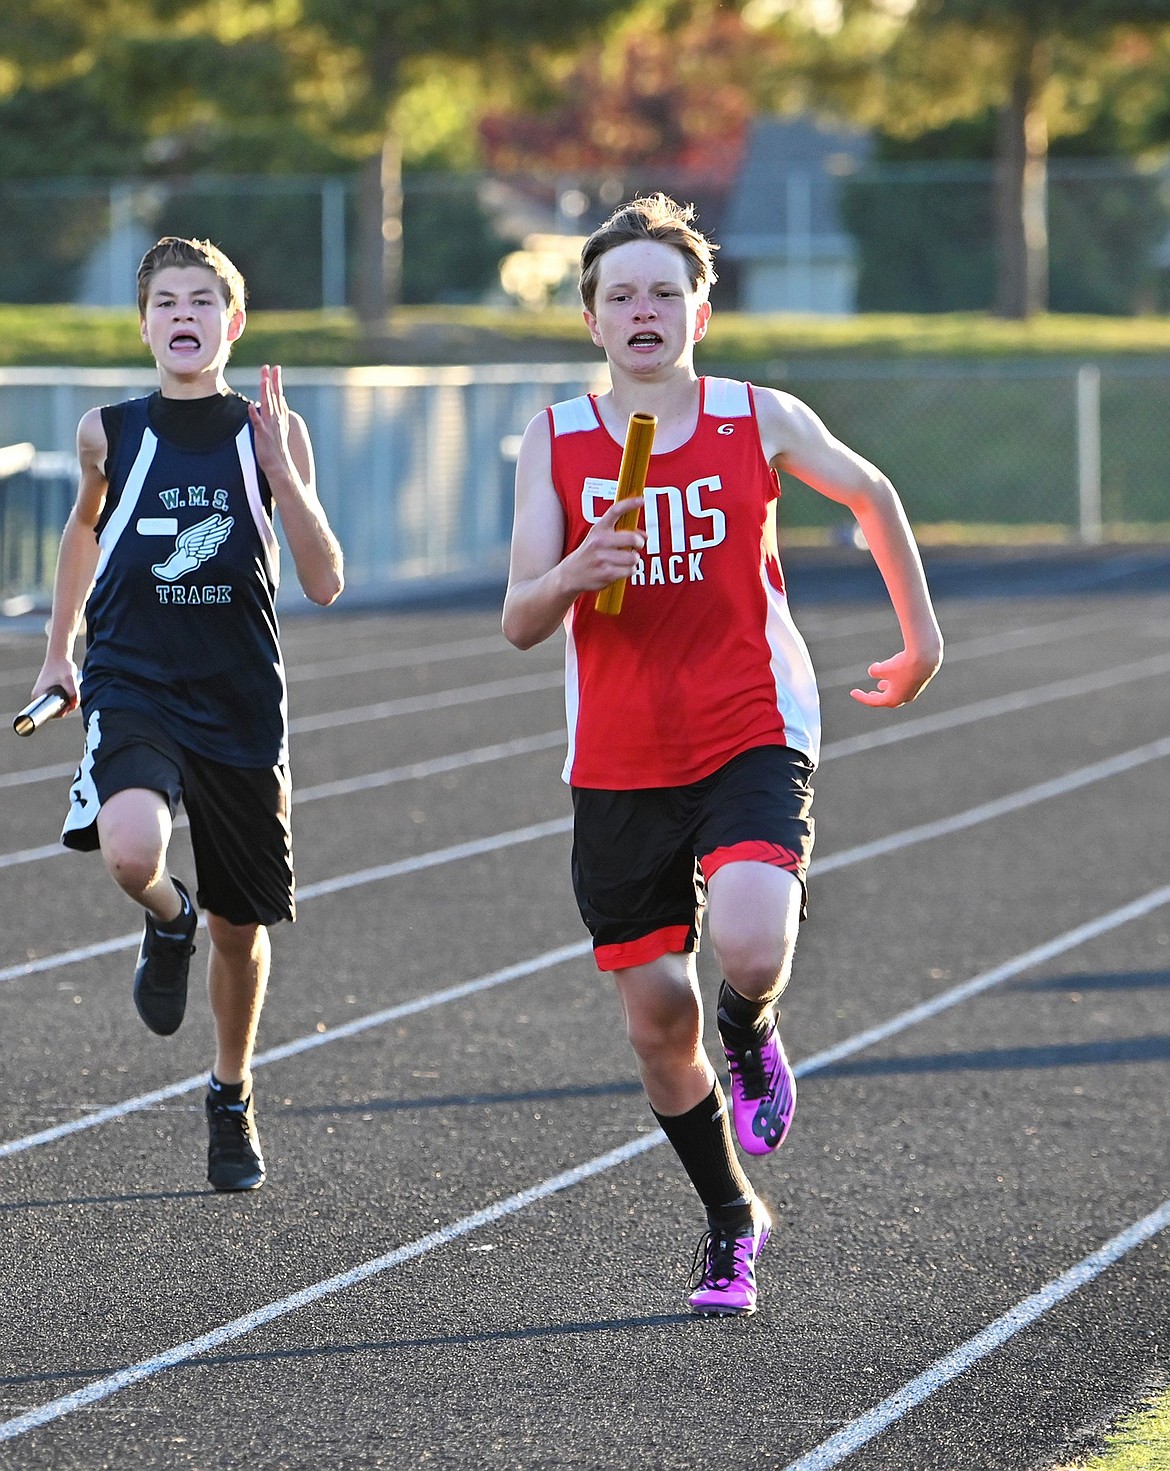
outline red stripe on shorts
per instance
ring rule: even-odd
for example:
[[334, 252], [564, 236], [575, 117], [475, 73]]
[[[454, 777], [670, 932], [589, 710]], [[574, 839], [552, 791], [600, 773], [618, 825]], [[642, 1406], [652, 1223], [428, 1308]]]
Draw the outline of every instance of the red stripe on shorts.
[[687, 950], [690, 934], [690, 927], [686, 925], [665, 927], [634, 940], [595, 947], [594, 955], [598, 969], [602, 971], [612, 971], [650, 963], [669, 953], [683, 953]]
[[719, 848], [701, 858], [700, 864], [704, 879], [709, 882], [713, 874], [727, 864], [737, 862], [760, 862], [772, 865], [799, 876], [802, 866], [801, 856], [782, 845], [760, 840], [751, 840]]

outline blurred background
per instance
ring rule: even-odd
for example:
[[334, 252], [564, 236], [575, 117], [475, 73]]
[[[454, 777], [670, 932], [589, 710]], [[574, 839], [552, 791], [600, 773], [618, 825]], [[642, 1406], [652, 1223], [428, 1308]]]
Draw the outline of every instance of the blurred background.
[[[1164, 430], [1170, 396], [1170, 0], [558, 0], [431, 0], [0, 0], [0, 317], [10, 346], [0, 376], [0, 592], [9, 602], [42, 598], [71, 481], [72, 430], [85, 407], [151, 386], [133, 328], [134, 270], [144, 250], [164, 232], [211, 237], [249, 280], [251, 323], [237, 356], [236, 386], [248, 393], [252, 345], [286, 363], [319, 450], [322, 495], [351, 550], [354, 590], [376, 601], [418, 582], [500, 577], [510, 518], [511, 461], [526, 418], [551, 398], [598, 386], [599, 366], [579, 326], [574, 278], [582, 237], [628, 196], [660, 188], [697, 206], [699, 224], [720, 243], [714, 321], [701, 366], [791, 389], [894, 478], [925, 541], [1170, 539]], [[849, 542], [831, 506], [799, 490], [784, 501], [789, 541]], [[265, 337], [265, 319], [299, 335]]]

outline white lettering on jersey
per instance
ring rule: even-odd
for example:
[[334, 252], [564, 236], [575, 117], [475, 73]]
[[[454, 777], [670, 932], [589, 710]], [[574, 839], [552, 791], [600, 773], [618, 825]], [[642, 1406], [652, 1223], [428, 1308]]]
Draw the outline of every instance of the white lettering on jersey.
[[689, 540], [689, 549], [699, 549], [716, 546], [723, 542], [726, 536], [726, 517], [724, 512], [716, 507], [704, 507], [701, 497], [703, 491], [719, 492], [722, 488], [720, 476], [714, 475], [695, 480], [688, 485], [686, 491], [687, 509], [693, 519], [709, 519], [711, 523], [709, 535], [692, 534]]
[[[727, 537], [726, 513], [717, 506], [704, 504], [705, 498], [722, 490], [721, 478], [716, 474], [695, 479], [684, 490], [671, 486], [646, 487], [645, 496], [646, 551], [628, 580], [631, 586], [662, 586], [704, 580], [701, 564], [703, 550], [719, 546]], [[588, 476], [582, 484], [581, 507], [584, 518], [591, 523], [599, 521], [616, 497], [617, 481]], [[697, 528], [687, 532], [688, 523]]]
[[[209, 503], [207, 486], [188, 486], [185, 493], [178, 487], [166, 489], [159, 492], [159, 498], [167, 509], [174, 510], [184, 506], [207, 507]], [[227, 491], [220, 487], [211, 492], [210, 505], [218, 510], [227, 510], [229, 502]]]
[[210, 584], [199, 587], [186, 587], [181, 584], [157, 584], [156, 589], [160, 604], [167, 605], [195, 605], [226, 604], [232, 602], [232, 588], [230, 584]]
[[658, 556], [662, 550], [662, 519], [660, 501], [665, 499], [667, 524], [669, 528], [669, 544], [672, 548], [685, 546], [682, 493], [677, 487], [647, 487], [645, 494], [645, 527], [647, 539], [646, 552], [649, 556]]

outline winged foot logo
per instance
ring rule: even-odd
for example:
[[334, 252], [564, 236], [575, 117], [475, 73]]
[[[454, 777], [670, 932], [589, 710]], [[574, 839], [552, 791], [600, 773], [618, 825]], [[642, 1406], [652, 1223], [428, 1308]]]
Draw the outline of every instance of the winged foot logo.
[[214, 556], [229, 534], [234, 524], [234, 518], [217, 513], [187, 528], [177, 536], [175, 548], [167, 559], [151, 566], [155, 575], [169, 582], [173, 582]]

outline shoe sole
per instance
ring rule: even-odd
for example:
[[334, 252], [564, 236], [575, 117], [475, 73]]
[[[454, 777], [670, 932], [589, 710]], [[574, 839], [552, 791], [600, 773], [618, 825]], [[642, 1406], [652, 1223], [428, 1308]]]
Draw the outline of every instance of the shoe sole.
[[262, 1175], [254, 1180], [231, 1184], [225, 1183], [218, 1183], [213, 1180], [208, 1180], [212, 1187], [217, 1193], [244, 1193], [259, 1189], [264, 1183], [266, 1176]]

